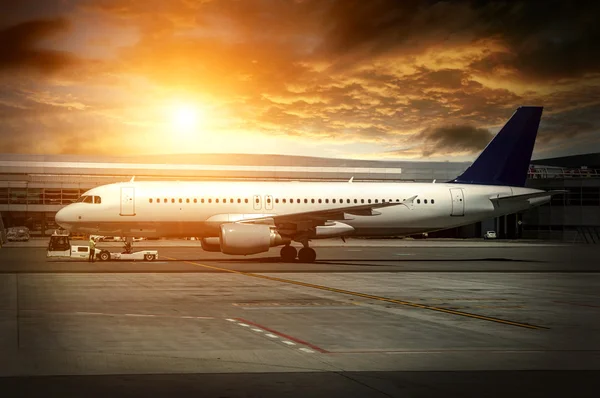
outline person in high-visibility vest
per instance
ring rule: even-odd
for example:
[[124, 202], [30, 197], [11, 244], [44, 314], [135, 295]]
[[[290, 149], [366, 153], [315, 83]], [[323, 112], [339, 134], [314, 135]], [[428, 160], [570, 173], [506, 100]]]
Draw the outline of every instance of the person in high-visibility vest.
[[89, 255], [88, 262], [95, 262], [95, 243], [92, 237], [90, 237], [89, 242]]

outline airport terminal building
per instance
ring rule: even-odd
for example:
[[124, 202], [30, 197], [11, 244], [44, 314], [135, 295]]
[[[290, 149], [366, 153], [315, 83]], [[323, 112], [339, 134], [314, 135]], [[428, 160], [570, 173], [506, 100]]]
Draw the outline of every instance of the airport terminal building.
[[[338, 159], [273, 155], [246, 155], [234, 154], [141, 156], [137, 157], [101, 157], [66, 155], [28, 155], [0, 154], [0, 211], [4, 227], [27, 226], [32, 236], [48, 236], [57, 227], [53, 217], [60, 208], [75, 201], [84, 192], [98, 185], [129, 180], [134, 176], [138, 180], [269, 180], [292, 181], [346, 181], [353, 177], [355, 181], [394, 182], [445, 182], [462, 173], [471, 163], [459, 162], [381, 161]], [[500, 238], [545, 239], [600, 243], [600, 153], [532, 161], [527, 186], [547, 190], [560, 189], [569, 191], [566, 195], [555, 196], [550, 203], [522, 214], [515, 214], [467, 226], [434, 233], [429, 236], [465, 238], [481, 237], [485, 231], [495, 230]]]

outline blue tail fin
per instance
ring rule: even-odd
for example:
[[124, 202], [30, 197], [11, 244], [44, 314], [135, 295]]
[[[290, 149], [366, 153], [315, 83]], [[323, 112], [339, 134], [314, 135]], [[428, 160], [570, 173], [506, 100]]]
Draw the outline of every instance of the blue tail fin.
[[524, 187], [542, 113], [543, 107], [519, 107], [509, 120], [468, 169], [461, 175], [451, 182], [455, 183], [489, 185], [500, 185]]

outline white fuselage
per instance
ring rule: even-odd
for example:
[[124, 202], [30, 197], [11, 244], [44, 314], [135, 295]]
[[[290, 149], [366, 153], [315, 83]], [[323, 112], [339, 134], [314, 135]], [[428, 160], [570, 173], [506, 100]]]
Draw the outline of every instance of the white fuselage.
[[[133, 182], [110, 184], [92, 189], [84, 194], [101, 198], [101, 203], [74, 203], [60, 210], [56, 217], [58, 224], [71, 231], [98, 235], [152, 237], [216, 237], [221, 224], [262, 217], [312, 212], [391, 201], [399, 205], [374, 209], [373, 215], [345, 214], [343, 223], [354, 228], [348, 235], [361, 236], [406, 235], [454, 227], [524, 210], [548, 201], [550, 197], [496, 203], [491, 198], [542, 192], [538, 190], [516, 187], [443, 183], [437, 184], [427, 183], [269, 182]], [[410, 204], [401, 204], [405, 200], [417, 196]]]

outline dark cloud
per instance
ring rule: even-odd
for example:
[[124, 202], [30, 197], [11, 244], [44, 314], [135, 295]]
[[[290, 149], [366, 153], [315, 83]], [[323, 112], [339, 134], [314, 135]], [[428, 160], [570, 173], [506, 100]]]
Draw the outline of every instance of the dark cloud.
[[433, 128], [427, 128], [416, 136], [423, 142], [422, 151], [423, 156], [428, 157], [435, 154], [443, 154], [459, 152], [475, 153], [480, 151], [488, 144], [492, 137], [488, 130], [468, 125], [452, 125]]
[[0, 30], [0, 70], [15, 69], [23, 68], [36, 70], [45, 73], [51, 73], [72, 65], [77, 64], [77, 58], [73, 55], [67, 52], [45, 49], [39, 47], [41, 41], [58, 34], [66, 32], [69, 28], [69, 24], [67, 20], [59, 18], [57, 19], [48, 19], [34, 20], [17, 24]]

